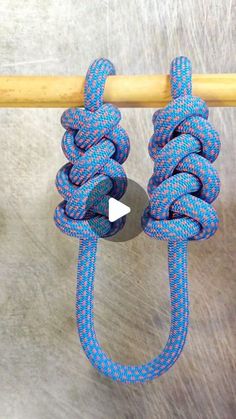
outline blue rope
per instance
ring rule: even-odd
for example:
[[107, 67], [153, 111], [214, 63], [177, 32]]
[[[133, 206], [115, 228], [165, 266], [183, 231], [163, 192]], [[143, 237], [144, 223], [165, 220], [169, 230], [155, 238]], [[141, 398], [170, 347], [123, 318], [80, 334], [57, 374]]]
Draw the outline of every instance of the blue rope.
[[171, 323], [169, 337], [165, 347], [157, 357], [143, 365], [124, 365], [113, 361], [102, 349], [97, 339], [94, 327], [93, 300], [96, 256], [98, 238], [113, 235], [122, 228], [125, 220], [121, 219], [113, 223], [108, 222], [108, 200], [111, 196], [119, 200], [125, 192], [127, 185], [127, 180], [122, 164], [129, 154], [129, 140], [125, 130], [118, 125], [121, 117], [119, 110], [110, 104], [103, 104], [103, 92], [107, 76], [115, 74], [115, 69], [109, 60], [101, 59], [93, 62], [87, 73], [85, 87], [85, 109], [73, 108], [64, 112], [62, 116], [62, 124], [66, 131], [63, 137], [62, 146], [65, 155], [69, 161], [58, 173], [56, 183], [59, 192], [65, 200], [55, 209], [55, 221], [60, 230], [69, 235], [80, 239], [77, 280], [76, 305], [77, 326], [82, 346], [91, 364], [103, 374], [115, 380], [127, 383], [145, 382], [151, 380], [167, 371], [176, 361], [182, 351], [187, 335], [189, 314], [187, 268], [187, 240], [207, 239], [215, 233], [218, 225], [218, 217], [211, 204], [216, 198], [219, 192], [219, 178], [211, 163], [217, 158], [220, 147], [219, 136], [208, 121], [208, 110], [204, 101], [192, 95], [191, 64], [186, 57], [178, 57], [172, 63], [170, 75], [173, 100], [163, 109], [157, 111], [153, 116], [154, 132], [149, 144], [149, 153], [154, 162], [154, 171], [148, 185], [149, 205], [142, 217], [143, 230], [150, 236], [162, 240], [168, 240], [168, 258], [171, 312]]

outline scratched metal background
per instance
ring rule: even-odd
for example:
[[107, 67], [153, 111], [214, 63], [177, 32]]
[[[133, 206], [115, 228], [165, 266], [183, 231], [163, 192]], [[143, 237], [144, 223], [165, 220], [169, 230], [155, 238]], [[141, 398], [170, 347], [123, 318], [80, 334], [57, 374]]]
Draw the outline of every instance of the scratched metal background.
[[[65, 160], [59, 146], [63, 131], [59, 122], [62, 109], [0, 109], [0, 374], [0, 419], [110, 419], [199, 418], [230, 419], [236, 417], [234, 400], [235, 298], [236, 197], [235, 192], [236, 173], [235, 109], [223, 109], [211, 109], [210, 118], [221, 134], [222, 152], [216, 164], [222, 181], [222, 192], [215, 205], [220, 215], [221, 225], [215, 237], [204, 243], [190, 243], [189, 271], [191, 314], [190, 332], [184, 353], [174, 368], [159, 379], [146, 385], [127, 386], [115, 383], [98, 375], [85, 358], [76, 335], [74, 308], [77, 242], [63, 235], [53, 225], [53, 211], [60, 198], [54, 187], [55, 174]], [[95, 57], [104, 56], [112, 60], [120, 74], [167, 72], [172, 58], [180, 53], [186, 55], [192, 60], [195, 73], [235, 72], [235, 0], [229, 0], [93, 0], [2, 0], [0, 7], [0, 74], [84, 74], [88, 65]], [[159, 352], [167, 337], [169, 324], [169, 306], [166, 245], [149, 239], [143, 235], [127, 243], [111, 243], [101, 240], [98, 258], [96, 290], [96, 324], [98, 337], [110, 355], [121, 362], [143, 362]], [[125, 166], [129, 177], [145, 186], [153, 168], [147, 152], [148, 140], [152, 132], [151, 116], [153, 109], [124, 109], [123, 114], [123, 126], [129, 131], [132, 147], [130, 157]]]

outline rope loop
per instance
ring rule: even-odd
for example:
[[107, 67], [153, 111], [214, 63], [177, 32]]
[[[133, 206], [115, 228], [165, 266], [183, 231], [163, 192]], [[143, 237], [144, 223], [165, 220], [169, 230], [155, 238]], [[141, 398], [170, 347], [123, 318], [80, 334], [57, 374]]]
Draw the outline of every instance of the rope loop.
[[[103, 104], [103, 94], [106, 76], [116, 74], [112, 62], [103, 59], [97, 60], [89, 67], [85, 84], [85, 109], [71, 108], [62, 114], [62, 124], [66, 130], [62, 142], [63, 151], [69, 162], [59, 170], [56, 180], [57, 189], [65, 200], [55, 209], [55, 224], [66, 234], [81, 238], [78, 261], [76, 303], [77, 326], [81, 344], [91, 364], [105, 376], [124, 383], [143, 383], [162, 375], [176, 362], [182, 351], [187, 337], [189, 316], [187, 264], [187, 248], [188, 240], [204, 239], [213, 235], [217, 228], [218, 218], [212, 204], [219, 192], [219, 178], [212, 164], [218, 155], [220, 146], [219, 136], [208, 121], [208, 110], [206, 104], [199, 98], [192, 96], [191, 63], [186, 57], [178, 57], [172, 63], [170, 77], [173, 100], [166, 108], [157, 111], [153, 116], [154, 132], [149, 144], [149, 153], [154, 162], [154, 172], [148, 184], [149, 204], [142, 217], [143, 229], [149, 236], [168, 241], [168, 268], [169, 272], [171, 316], [169, 337], [165, 346], [159, 355], [144, 364], [136, 365], [126, 365], [113, 361], [102, 348], [97, 338], [94, 323], [94, 290], [97, 244], [98, 238], [113, 234], [122, 227], [123, 219], [111, 224], [107, 217], [108, 197], [112, 196], [118, 199], [123, 195], [126, 189], [127, 181], [122, 165], [129, 153], [129, 142], [127, 134], [120, 126], [120, 111], [110, 104]], [[96, 226], [96, 235], [91, 227]]]
[[127, 178], [122, 165], [129, 153], [129, 139], [126, 132], [119, 124], [121, 117], [120, 111], [114, 106], [110, 104], [103, 104], [103, 94], [107, 76], [115, 74], [114, 65], [108, 60], [100, 59], [94, 61], [87, 72], [85, 84], [85, 109], [71, 108], [65, 111], [61, 118], [62, 125], [66, 130], [62, 140], [62, 149], [69, 162], [60, 169], [57, 175], [56, 184], [59, 193], [63, 196], [64, 200], [57, 208], [55, 212], [55, 223], [66, 234], [80, 238], [87, 236], [91, 238], [98, 237], [103, 237], [115, 234], [124, 225], [124, 220], [120, 219], [113, 223], [108, 222], [108, 195], [120, 200], [125, 192], [127, 185]]
[[149, 153], [154, 162], [154, 172], [148, 184], [150, 203], [143, 216], [143, 223], [144, 231], [150, 236], [162, 240], [193, 240], [206, 239], [214, 234], [218, 226], [218, 217], [214, 208], [210, 205], [217, 197], [220, 187], [220, 181], [216, 170], [211, 164], [217, 158], [220, 148], [219, 135], [208, 121], [208, 108], [202, 99], [192, 96], [191, 69], [191, 62], [185, 57], [179, 57], [172, 61], [170, 76], [173, 101], [163, 109], [156, 111], [153, 117], [154, 133], [149, 144]]

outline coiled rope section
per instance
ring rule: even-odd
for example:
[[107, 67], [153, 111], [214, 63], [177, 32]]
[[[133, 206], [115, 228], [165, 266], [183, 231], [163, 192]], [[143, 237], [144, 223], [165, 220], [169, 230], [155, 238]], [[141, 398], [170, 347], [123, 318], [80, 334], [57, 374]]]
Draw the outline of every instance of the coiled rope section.
[[165, 108], [157, 111], [153, 116], [154, 132], [149, 144], [149, 153], [154, 162], [154, 171], [148, 185], [149, 205], [142, 218], [143, 229], [150, 236], [162, 240], [168, 240], [168, 258], [171, 312], [171, 323], [168, 341], [160, 354], [151, 361], [141, 365], [125, 365], [115, 362], [102, 350], [95, 333], [93, 308], [94, 302], [94, 285], [97, 244], [98, 238], [115, 234], [123, 226], [124, 220], [120, 219], [113, 223], [108, 221], [108, 200], [111, 196], [119, 200], [125, 192], [127, 184], [126, 176], [122, 166], [129, 153], [129, 140], [125, 131], [119, 124], [121, 116], [119, 110], [110, 104], [103, 104], [103, 93], [107, 76], [115, 74], [115, 69], [110, 61], [103, 59], [94, 61], [87, 72], [85, 87], [85, 109], [73, 108], [64, 112], [62, 116], [62, 125], [66, 130], [62, 142], [62, 149], [69, 162], [58, 172], [56, 183], [59, 192], [65, 200], [55, 209], [55, 224], [65, 233], [80, 239], [77, 280], [76, 305], [77, 326], [81, 344], [91, 364], [103, 374], [115, 380], [127, 383], [145, 382], [151, 380], [167, 371], [175, 362], [182, 351], [187, 335], [189, 314], [188, 301], [187, 256], [187, 240], [207, 239], [215, 233], [218, 225], [218, 217], [211, 204], [219, 193], [219, 178], [211, 163], [217, 158], [220, 147], [219, 136], [208, 121], [208, 110], [204, 101], [192, 95], [191, 62], [186, 57], [178, 57], [172, 62], [170, 74], [173, 101]]

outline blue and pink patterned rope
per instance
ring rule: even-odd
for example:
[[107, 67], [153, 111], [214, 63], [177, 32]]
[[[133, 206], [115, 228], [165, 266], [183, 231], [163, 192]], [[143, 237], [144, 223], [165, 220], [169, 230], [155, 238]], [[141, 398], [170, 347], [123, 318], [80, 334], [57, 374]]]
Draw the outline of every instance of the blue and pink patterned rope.
[[219, 136], [208, 121], [208, 110], [204, 101], [192, 95], [191, 64], [187, 58], [179, 57], [172, 61], [170, 75], [173, 100], [163, 109], [157, 111], [153, 116], [154, 132], [149, 144], [149, 153], [154, 162], [154, 171], [148, 185], [149, 205], [142, 217], [143, 230], [150, 236], [162, 240], [168, 240], [168, 259], [170, 290], [171, 322], [169, 337], [165, 347], [159, 355], [144, 365], [123, 365], [112, 360], [102, 349], [97, 339], [94, 324], [94, 285], [97, 244], [99, 237], [107, 237], [119, 231], [124, 226], [124, 218], [111, 224], [108, 219], [108, 201], [111, 196], [119, 200], [125, 192], [127, 185], [127, 179], [122, 164], [129, 155], [129, 140], [125, 131], [119, 124], [121, 118], [120, 111], [113, 105], [103, 103], [103, 93], [107, 76], [116, 74], [111, 62], [105, 59], [94, 60], [86, 75], [85, 92], [85, 109], [73, 108], [64, 112], [62, 116], [62, 125], [66, 130], [62, 142], [62, 149], [69, 162], [58, 172], [56, 183], [59, 192], [65, 200], [55, 209], [55, 224], [65, 233], [80, 239], [77, 280], [76, 305], [76, 314], [78, 330], [82, 346], [91, 364], [107, 377], [126, 383], [141, 383], [151, 380], [167, 371], [177, 360], [183, 348], [187, 336], [189, 313], [187, 267], [187, 240], [207, 239], [214, 234], [218, 226], [218, 217], [211, 204], [216, 198], [219, 192], [220, 182], [216, 171], [212, 164], [218, 155], [220, 147]]

